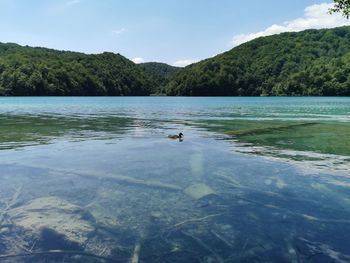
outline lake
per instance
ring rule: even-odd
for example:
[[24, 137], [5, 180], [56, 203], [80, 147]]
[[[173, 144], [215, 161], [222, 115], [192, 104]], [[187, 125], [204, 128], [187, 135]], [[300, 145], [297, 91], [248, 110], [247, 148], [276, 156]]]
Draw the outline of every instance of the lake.
[[[241, 97], [209, 97], [203, 98], [175, 97], [1, 97], [0, 102], [0, 262], [194, 262], [350, 262], [350, 97]], [[184, 133], [184, 140], [166, 138], [170, 134], [177, 134]]]

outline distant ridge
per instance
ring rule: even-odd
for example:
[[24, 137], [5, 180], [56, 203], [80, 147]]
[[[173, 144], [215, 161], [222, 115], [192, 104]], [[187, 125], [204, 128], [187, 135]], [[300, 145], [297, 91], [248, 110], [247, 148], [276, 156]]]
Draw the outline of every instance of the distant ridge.
[[316, 95], [337, 96], [350, 95], [350, 27], [340, 27], [332, 29], [311, 30], [295, 33], [287, 33], [255, 39], [217, 56], [189, 66], [174, 77], [161, 91], [168, 95], [205, 96], [231, 96], [302, 95]]
[[177, 72], [178, 72], [183, 68], [168, 65], [168, 64], [156, 62], [145, 62], [147, 63], [142, 63], [138, 65], [143, 68], [148, 72], [164, 78], [169, 79], [174, 76]]
[[138, 64], [138, 66], [145, 70], [148, 74], [152, 75], [152, 77], [158, 85], [157, 86], [153, 88], [152, 92], [153, 94], [157, 94], [159, 90], [160, 89], [168, 83], [178, 72], [182, 70], [182, 68], [168, 65], [168, 64], [156, 62], [146, 62], [148, 63], [144, 63]]
[[152, 77], [131, 61], [120, 55], [106, 52], [102, 54], [94, 55], [87, 55], [82, 53], [65, 51], [60, 51], [44, 48], [35, 48], [9, 43], [6, 44], [0, 43], [0, 94], [3, 95], [27, 96], [25, 95], [48, 96], [52, 95], [65, 96], [89, 96], [104, 95], [127, 96], [145, 96], [149, 95], [151, 90], [154, 86], [158, 85]]
[[137, 65], [121, 55], [106, 52], [98, 55], [88, 55], [82, 53], [41, 48], [24, 47], [13, 43], [0, 43], [0, 95], [25, 96], [29, 95], [36, 96], [101, 96], [147, 96], [152, 94], [180, 96], [305, 96], [313, 95], [320, 96], [350, 96], [350, 27], [340, 27], [332, 29], [311, 30], [295, 33], [284, 33], [277, 35], [259, 38], [238, 46], [227, 52], [191, 65], [184, 68], [173, 67], [163, 63], [151, 62]]

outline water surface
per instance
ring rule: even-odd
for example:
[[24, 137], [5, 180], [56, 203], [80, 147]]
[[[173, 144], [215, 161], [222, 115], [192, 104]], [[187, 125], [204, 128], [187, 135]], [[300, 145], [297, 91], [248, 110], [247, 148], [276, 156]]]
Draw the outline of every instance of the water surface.
[[[0, 199], [0, 261], [15, 262], [160, 262], [348, 262], [350, 258], [349, 238], [350, 222], [350, 98], [171, 98], [167, 97], [99, 98], [35, 98], [0, 98]], [[167, 134], [185, 133], [184, 141], [167, 139]]]

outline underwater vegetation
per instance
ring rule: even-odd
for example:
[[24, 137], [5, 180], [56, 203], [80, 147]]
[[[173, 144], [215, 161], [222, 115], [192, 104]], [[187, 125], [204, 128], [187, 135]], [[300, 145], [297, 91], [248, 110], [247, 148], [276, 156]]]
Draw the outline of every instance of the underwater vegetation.
[[[19, 114], [4, 112], [0, 116], [0, 262], [11, 263], [112, 262], [151, 263], [184, 262], [199, 263], [262, 262], [321, 263], [350, 261], [350, 227], [349, 126], [343, 110], [341, 121], [318, 118], [261, 118], [254, 106], [238, 106], [250, 113], [237, 118], [231, 107], [213, 106], [194, 106], [198, 101], [189, 103], [181, 99], [178, 107], [141, 105], [123, 105], [123, 114], [116, 108], [93, 109], [94, 114], [84, 114], [89, 110], [83, 107], [80, 113], [58, 114], [30, 111], [26, 108]], [[177, 134], [181, 131], [185, 135], [183, 141], [167, 139], [167, 134]]]
[[210, 120], [206, 121], [199, 121], [199, 126], [209, 130], [229, 135], [241, 142], [262, 146], [272, 146], [276, 148], [303, 151], [307, 151], [326, 154], [330, 154], [350, 156], [350, 124], [347, 122], [338, 122], [288, 121], [270, 121], [238, 120]]

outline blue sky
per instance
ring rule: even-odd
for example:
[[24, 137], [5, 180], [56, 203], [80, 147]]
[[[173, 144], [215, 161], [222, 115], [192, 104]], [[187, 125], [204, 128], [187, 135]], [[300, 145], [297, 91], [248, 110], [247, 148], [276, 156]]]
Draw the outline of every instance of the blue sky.
[[332, 27], [350, 23], [338, 15], [331, 16], [325, 13], [328, 7], [327, 1], [309, 0], [252, 0], [248, 1], [234, 0], [0, 0], [0, 42], [14, 42], [24, 45], [41, 46], [63, 50], [70, 50], [88, 53], [100, 53], [104, 51], [119, 53], [138, 62], [143, 61], [156, 61], [183, 66], [191, 62], [209, 57], [230, 49], [234, 46], [259, 36], [289, 31], [298, 31], [308, 28]]

